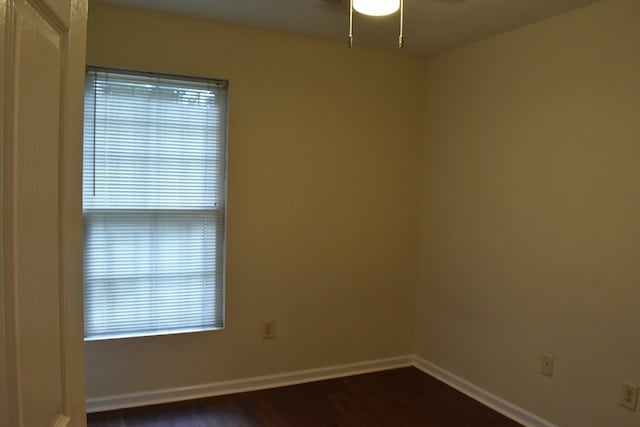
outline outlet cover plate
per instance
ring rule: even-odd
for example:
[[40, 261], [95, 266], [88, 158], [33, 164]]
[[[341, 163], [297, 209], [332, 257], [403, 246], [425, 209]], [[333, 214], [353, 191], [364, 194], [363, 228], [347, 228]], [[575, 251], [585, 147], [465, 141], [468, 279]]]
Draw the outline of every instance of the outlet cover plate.
[[271, 339], [275, 338], [275, 321], [273, 320], [266, 320], [268, 321], [263, 321], [262, 326], [262, 338], [265, 339]]
[[637, 407], [639, 388], [637, 385], [632, 384], [628, 382], [623, 383], [620, 405], [632, 411], [635, 411]]
[[550, 354], [546, 353], [544, 353], [541, 358], [541, 374], [551, 377], [553, 376], [554, 364], [554, 356]]

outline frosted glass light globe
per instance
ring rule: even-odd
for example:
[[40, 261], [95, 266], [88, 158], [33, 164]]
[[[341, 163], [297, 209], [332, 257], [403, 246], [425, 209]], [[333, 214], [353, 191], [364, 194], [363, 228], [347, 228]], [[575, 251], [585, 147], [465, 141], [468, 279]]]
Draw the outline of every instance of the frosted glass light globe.
[[400, 0], [353, 0], [353, 8], [360, 13], [367, 15], [376, 16], [382, 16], [391, 14], [396, 12], [399, 8], [400, 4]]

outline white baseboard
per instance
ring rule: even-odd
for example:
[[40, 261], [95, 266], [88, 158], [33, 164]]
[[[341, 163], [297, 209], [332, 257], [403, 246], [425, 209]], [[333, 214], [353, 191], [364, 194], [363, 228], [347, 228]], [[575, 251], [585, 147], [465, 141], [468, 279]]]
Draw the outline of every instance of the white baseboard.
[[134, 407], [173, 402], [251, 391], [323, 380], [391, 369], [412, 366], [414, 358], [408, 355], [398, 357], [299, 371], [228, 381], [217, 382], [192, 386], [172, 388], [87, 399], [87, 412], [90, 413]]
[[164, 389], [87, 399], [87, 412], [90, 413], [173, 402], [279, 387], [348, 376], [405, 367], [413, 366], [490, 408], [527, 427], [556, 427], [555, 425], [479, 387], [434, 364], [414, 355], [396, 357], [285, 373], [182, 387]]
[[465, 380], [438, 366], [419, 357], [414, 356], [413, 361], [413, 366], [422, 371], [470, 397], [488, 407], [527, 427], [556, 427], [555, 425], [544, 419], [523, 409]]

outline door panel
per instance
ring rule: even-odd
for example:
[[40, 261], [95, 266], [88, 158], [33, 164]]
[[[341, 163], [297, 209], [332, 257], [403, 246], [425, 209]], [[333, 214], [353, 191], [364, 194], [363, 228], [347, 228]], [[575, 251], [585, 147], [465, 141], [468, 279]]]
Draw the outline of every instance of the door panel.
[[[2, 110], [1, 191], [2, 277], [1, 300], [4, 315], [0, 321], [4, 362], [0, 374], [4, 385], [0, 393], [3, 425], [23, 427], [85, 426], [82, 340], [81, 227], [81, 205], [80, 186], [72, 179], [78, 179], [81, 170], [82, 124], [82, 94], [84, 71], [84, 39], [86, 20], [86, 0], [6, 0], [1, 2], [0, 29], [6, 40], [2, 45]], [[71, 16], [72, 5], [77, 13]]]
[[[42, 0], [38, 2], [43, 4], [45, 10], [49, 10], [61, 23], [65, 28], [70, 28], [71, 2], [68, 0]], [[32, 3], [38, 3], [36, 0]]]
[[[13, 138], [14, 166], [13, 176], [16, 189], [13, 224], [17, 238], [14, 245], [14, 280], [19, 287], [16, 293], [16, 329], [18, 340], [23, 419], [26, 426], [51, 426], [60, 414], [64, 414], [61, 329], [62, 321], [62, 284], [60, 279], [59, 192], [59, 170], [62, 122], [62, 103], [61, 69], [66, 47], [65, 35], [45, 19], [31, 4], [16, 3], [16, 30], [15, 93], [13, 109], [17, 114]], [[47, 70], [47, 78], [42, 78], [42, 68]]]

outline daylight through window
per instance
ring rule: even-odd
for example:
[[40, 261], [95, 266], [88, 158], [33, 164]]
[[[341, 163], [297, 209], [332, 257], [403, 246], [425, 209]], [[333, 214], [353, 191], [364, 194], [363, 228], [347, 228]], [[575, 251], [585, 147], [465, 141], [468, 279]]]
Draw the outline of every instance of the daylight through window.
[[224, 273], [227, 82], [94, 68], [90, 68], [86, 76], [83, 185], [85, 330], [85, 339], [97, 339], [195, 331], [222, 327], [224, 316]]

